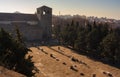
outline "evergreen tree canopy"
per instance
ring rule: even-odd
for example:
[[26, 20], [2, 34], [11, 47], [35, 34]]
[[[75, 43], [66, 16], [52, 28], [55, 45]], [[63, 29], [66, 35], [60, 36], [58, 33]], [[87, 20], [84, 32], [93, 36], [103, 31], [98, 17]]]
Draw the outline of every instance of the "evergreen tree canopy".
[[[35, 70], [37, 72], [36, 68], [31, 60], [32, 56], [30, 56], [26, 58], [26, 54], [30, 51], [27, 47], [26, 49], [25, 45], [21, 42], [21, 38], [20, 40], [21, 36], [20, 35], [16, 35], [20, 37], [17, 37], [17, 39], [12, 38], [9, 33], [8, 34], [5, 30], [4, 32], [4, 29], [1, 29], [0, 32], [0, 65], [5, 67], [11, 70], [14, 70], [27, 76], [27, 77], [31, 77], [34, 76], [34, 73], [31, 71]], [[19, 32], [18, 29], [17, 31]], [[19, 34], [18, 32], [17, 34]]]

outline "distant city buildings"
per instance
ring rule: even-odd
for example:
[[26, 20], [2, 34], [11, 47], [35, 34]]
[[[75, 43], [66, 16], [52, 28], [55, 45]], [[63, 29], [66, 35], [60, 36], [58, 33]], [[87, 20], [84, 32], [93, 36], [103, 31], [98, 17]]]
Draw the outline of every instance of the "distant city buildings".
[[110, 27], [117, 28], [115, 27], [120, 27], [120, 20], [112, 19], [111, 19], [104, 17], [99, 18], [97, 17], [92, 16], [88, 17], [84, 15], [72, 15], [74, 16], [70, 15], [59, 15], [58, 17], [65, 19], [71, 19], [69, 18], [79, 19], [83, 19], [87, 20], [92, 23], [92, 22], [96, 21], [94, 22], [101, 23], [108, 23], [112, 26]]

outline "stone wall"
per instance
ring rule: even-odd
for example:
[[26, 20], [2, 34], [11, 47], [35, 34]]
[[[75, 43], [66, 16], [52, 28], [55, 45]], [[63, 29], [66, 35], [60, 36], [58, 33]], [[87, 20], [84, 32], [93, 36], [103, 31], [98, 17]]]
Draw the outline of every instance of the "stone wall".
[[10, 33], [11, 35], [15, 37], [16, 35], [15, 29], [16, 31], [16, 25], [18, 27], [20, 32], [22, 36], [25, 41], [41, 41], [42, 39], [42, 33], [43, 35], [41, 27], [38, 25], [30, 25], [26, 23], [15, 23], [11, 24], [0, 24], [0, 28], [2, 28], [6, 31]]
[[37, 8], [37, 13], [35, 14], [24, 14], [20, 13], [22, 14], [10, 13], [0, 13], [0, 28], [4, 28], [4, 30], [6, 30], [8, 32], [12, 34], [12, 36], [15, 36], [16, 32], [15, 33], [16, 27], [16, 25], [19, 29], [19, 30], [22, 35], [24, 40], [27, 41], [49, 41], [47, 40], [51, 39], [52, 33], [52, 8], [46, 6], [42, 6], [42, 7]]

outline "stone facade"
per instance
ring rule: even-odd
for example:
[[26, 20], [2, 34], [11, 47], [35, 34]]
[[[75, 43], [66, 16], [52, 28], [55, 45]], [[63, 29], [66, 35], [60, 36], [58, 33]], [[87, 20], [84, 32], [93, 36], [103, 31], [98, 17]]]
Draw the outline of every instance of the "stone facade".
[[22, 35], [24, 40], [27, 41], [38, 41], [49, 40], [51, 38], [52, 22], [52, 8], [45, 6], [41, 6], [43, 7], [37, 8], [37, 10], [36, 14], [30, 14], [14, 13], [0, 13], [0, 28], [2, 28], [13, 35], [14, 37], [16, 33], [15, 31], [16, 29], [16, 25], [18, 29], [19, 27], [19, 30]]

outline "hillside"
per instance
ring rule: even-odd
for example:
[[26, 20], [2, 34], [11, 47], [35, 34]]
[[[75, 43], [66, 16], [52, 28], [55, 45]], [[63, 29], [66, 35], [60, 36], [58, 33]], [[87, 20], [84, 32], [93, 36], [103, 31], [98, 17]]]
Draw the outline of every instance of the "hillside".
[[23, 75], [14, 71], [10, 70], [7, 69], [1, 66], [0, 67], [0, 77], [27, 77]]
[[41, 46], [37, 47], [31, 47], [29, 48], [33, 51], [28, 54], [33, 56], [32, 60], [35, 62], [35, 66], [37, 66], [37, 67], [40, 71], [41, 72], [35, 75], [38, 77], [120, 77], [120, 69], [118, 69], [114, 67], [107, 65], [97, 61], [92, 60], [85, 56], [74, 53], [73, 51], [67, 48], [60, 46], [54, 46], [50, 47], [45, 46]]

